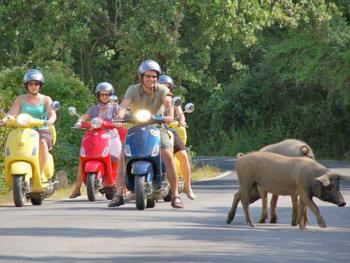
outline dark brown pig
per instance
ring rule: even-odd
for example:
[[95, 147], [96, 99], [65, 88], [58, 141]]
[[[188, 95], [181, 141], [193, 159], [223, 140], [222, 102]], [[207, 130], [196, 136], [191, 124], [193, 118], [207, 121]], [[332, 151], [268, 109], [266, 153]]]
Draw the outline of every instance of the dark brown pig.
[[249, 206], [251, 202], [252, 194], [257, 186], [264, 191], [279, 195], [299, 195], [298, 218], [299, 227], [302, 229], [306, 227], [306, 221], [302, 218], [307, 206], [313, 212], [320, 227], [326, 227], [325, 222], [312, 198], [316, 197], [322, 200], [336, 204], [341, 207], [346, 204], [342, 195], [339, 190], [339, 181], [342, 176], [330, 170], [312, 159], [300, 157], [290, 157], [268, 152], [254, 152], [242, 156], [237, 160], [236, 169], [240, 185], [239, 192], [240, 197], [245, 214], [246, 220], [249, 225], [254, 226], [249, 213]]

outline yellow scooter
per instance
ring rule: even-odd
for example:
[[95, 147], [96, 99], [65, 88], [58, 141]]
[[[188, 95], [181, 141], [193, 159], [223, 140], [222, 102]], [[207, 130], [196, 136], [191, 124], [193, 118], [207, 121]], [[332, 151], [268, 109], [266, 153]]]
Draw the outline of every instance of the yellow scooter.
[[[8, 185], [13, 191], [13, 197], [15, 205], [18, 207], [24, 206], [26, 199], [29, 199], [33, 205], [41, 205], [44, 198], [47, 198], [55, 192], [57, 181], [51, 181], [54, 174], [54, 163], [51, 153], [44, 169], [44, 174], [40, 176], [39, 155], [39, 133], [34, 128], [39, 128], [44, 126], [44, 120], [40, 119], [36, 119], [25, 113], [21, 113], [15, 117], [10, 119], [6, 123], [6, 127], [13, 128], [8, 135], [6, 142], [4, 155], [6, 179]], [[54, 126], [50, 126], [49, 129], [53, 137], [53, 144], [56, 140], [56, 134]], [[60, 107], [59, 101], [54, 101], [50, 107], [54, 110], [58, 110]]]
[[[184, 144], [185, 146], [187, 142], [187, 134], [186, 127], [183, 126], [179, 124], [179, 122], [175, 120], [168, 125], [169, 128], [175, 130]], [[175, 156], [175, 161], [176, 165], [178, 182], [179, 192], [180, 193], [184, 191], [184, 182], [183, 178], [181, 174], [180, 163], [180, 162]], [[186, 113], [191, 113], [193, 112], [195, 107], [193, 103], [190, 103], [186, 104], [183, 112]], [[181, 100], [179, 97], [175, 97], [172, 102], [174, 106], [180, 106], [181, 104]], [[171, 199], [171, 195], [170, 190], [169, 192], [165, 194], [164, 199], [166, 201], [170, 201]]]

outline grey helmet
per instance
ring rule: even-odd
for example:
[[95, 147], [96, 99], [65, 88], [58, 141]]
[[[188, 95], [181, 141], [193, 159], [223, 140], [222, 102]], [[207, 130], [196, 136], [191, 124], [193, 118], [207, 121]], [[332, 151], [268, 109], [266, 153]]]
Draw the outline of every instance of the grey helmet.
[[28, 83], [30, 81], [37, 81], [41, 83], [42, 86], [45, 82], [44, 77], [42, 73], [42, 72], [36, 69], [30, 69], [25, 73], [23, 81], [24, 81], [24, 84]]
[[161, 84], [166, 84], [164, 83], [170, 84], [171, 88], [169, 89], [173, 89], [175, 85], [174, 86], [174, 82], [173, 80], [170, 76], [166, 75], [161, 75], [158, 80], [158, 83]]
[[156, 71], [158, 75], [158, 77], [161, 73], [161, 68], [159, 64], [156, 61], [152, 60], [144, 60], [140, 65], [138, 71], [138, 73], [140, 77], [147, 71]]
[[107, 91], [111, 94], [109, 95], [113, 95], [115, 92], [114, 88], [111, 83], [107, 82], [103, 82], [99, 83], [96, 87], [95, 91], [95, 95], [99, 98], [99, 93], [102, 91]]

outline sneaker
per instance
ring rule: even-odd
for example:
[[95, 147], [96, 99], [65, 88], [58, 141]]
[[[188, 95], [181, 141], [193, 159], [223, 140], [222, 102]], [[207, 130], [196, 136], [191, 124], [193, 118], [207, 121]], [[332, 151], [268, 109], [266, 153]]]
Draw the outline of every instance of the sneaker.
[[109, 202], [108, 207], [118, 207], [125, 204], [125, 201], [123, 196], [119, 195], [115, 195], [111, 201]]
[[184, 191], [189, 199], [194, 200], [196, 197], [191, 188], [187, 189], [184, 190]]

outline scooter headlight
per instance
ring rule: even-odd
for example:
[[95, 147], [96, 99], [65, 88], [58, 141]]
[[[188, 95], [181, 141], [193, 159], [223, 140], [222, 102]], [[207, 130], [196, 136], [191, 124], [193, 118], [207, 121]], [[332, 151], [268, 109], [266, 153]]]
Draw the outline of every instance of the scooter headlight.
[[102, 125], [102, 120], [100, 118], [96, 117], [92, 119], [91, 122], [91, 126], [93, 129], [97, 129], [101, 127]]
[[151, 113], [147, 110], [140, 110], [136, 112], [135, 115], [136, 120], [142, 123], [148, 122], [149, 121], [151, 117]]
[[27, 125], [30, 121], [30, 116], [26, 114], [19, 114], [16, 119], [17, 123], [21, 126], [23, 126]]
[[154, 157], [158, 155], [159, 155], [159, 151], [160, 149], [159, 145], [155, 145], [153, 148], [151, 156]]
[[131, 152], [130, 147], [128, 144], [125, 144], [124, 148], [124, 152], [125, 156], [129, 156], [127, 157], [131, 156]]

